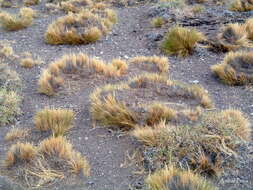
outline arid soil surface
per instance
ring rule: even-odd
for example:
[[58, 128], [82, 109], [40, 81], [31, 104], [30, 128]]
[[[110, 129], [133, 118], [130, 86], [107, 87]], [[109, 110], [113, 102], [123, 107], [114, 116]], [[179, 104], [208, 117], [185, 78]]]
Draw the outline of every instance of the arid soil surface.
[[[99, 85], [90, 82], [88, 86], [85, 81], [80, 80], [76, 88], [66, 82], [64, 90], [54, 97], [48, 97], [37, 92], [38, 87], [37, 83], [41, 72], [52, 61], [67, 53], [74, 53], [81, 52], [109, 61], [114, 58], [129, 58], [139, 55], [162, 55], [157, 45], [160, 41], [159, 35], [163, 35], [172, 25], [168, 24], [166, 28], [158, 29], [154, 29], [150, 24], [150, 14], [154, 7], [153, 3], [130, 7], [114, 7], [118, 14], [118, 22], [114, 27], [112, 33], [93, 44], [72, 46], [74, 45], [61, 45], [55, 46], [44, 43], [44, 34], [49, 24], [62, 14], [50, 14], [46, 12], [42, 4], [34, 7], [39, 13], [32, 26], [25, 29], [13, 32], [7, 32], [0, 28], [0, 40], [7, 40], [13, 42], [12, 46], [16, 54], [27, 51], [43, 60], [43, 64], [29, 69], [22, 68], [18, 62], [6, 60], [6, 64], [17, 71], [23, 83], [22, 96], [22, 114], [14, 126], [31, 129], [31, 134], [27, 140], [36, 143], [47, 136], [47, 134], [41, 134], [34, 129], [33, 118], [34, 114], [39, 110], [45, 107], [66, 108], [73, 109], [77, 114], [74, 126], [67, 135], [67, 137], [76, 149], [86, 156], [90, 163], [91, 167], [91, 176], [86, 179], [80, 178], [81, 186], [77, 186], [69, 187], [56, 184], [54, 189], [72, 189], [119, 190], [138, 189], [142, 188], [143, 181], [145, 174], [140, 172], [141, 168], [127, 158], [127, 154], [132, 155], [140, 146], [138, 142], [125, 134], [118, 133], [93, 124], [90, 117], [89, 112], [90, 107], [89, 96], [93, 89]], [[217, 109], [234, 108], [238, 109], [244, 112], [251, 121], [253, 121], [253, 90], [252, 86], [228, 86], [223, 84], [211, 74], [210, 66], [220, 62], [223, 58], [225, 54], [212, 52], [203, 47], [199, 46], [192, 55], [186, 58], [169, 57], [170, 65], [169, 78], [191, 83], [196, 83], [202, 85], [209, 93], [214, 102]], [[251, 142], [250, 151], [250, 155], [236, 168], [231, 172], [222, 178], [223, 182], [219, 182], [219, 186], [224, 190], [231, 189], [253, 189], [253, 145]], [[10, 126], [1, 127], [0, 140], [0, 158], [4, 159], [5, 154], [11, 144], [4, 141], [4, 137]], [[203, 24], [196, 27], [211, 37], [216, 33], [223, 22], [216, 24]], [[240, 20], [245, 20], [249, 15], [241, 15]], [[210, 18], [204, 16], [200, 18], [209, 22]], [[222, 8], [211, 7], [214, 12]], [[15, 12], [15, 8], [11, 11]]]

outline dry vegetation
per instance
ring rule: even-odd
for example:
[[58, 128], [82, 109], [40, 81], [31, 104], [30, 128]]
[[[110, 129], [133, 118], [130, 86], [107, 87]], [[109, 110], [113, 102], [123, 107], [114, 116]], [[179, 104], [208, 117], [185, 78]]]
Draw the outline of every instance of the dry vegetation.
[[9, 175], [11, 175], [17, 179], [22, 180], [23, 184], [25, 181], [27, 187], [34, 187], [38, 188], [47, 185], [55, 183], [57, 180], [61, 180], [72, 175], [83, 174], [88, 177], [89, 173], [89, 165], [85, 157], [83, 157], [80, 153], [75, 151], [72, 146], [65, 138], [61, 137], [51, 137], [51, 138], [43, 140], [37, 147], [29, 143], [19, 143], [12, 145], [6, 156], [5, 165], [8, 170]]
[[148, 184], [150, 190], [189, 190], [219, 190], [215, 187], [205, 179], [195, 174], [190, 171], [186, 171], [180, 170], [174, 167], [170, 166], [169, 168], [166, 167], [165, 169], [158, 171], [151, 175], [146, 179], [146, 183]]
[[194, 48], [199, 41], [204, 40], [204, 38], [203, 34], [199, 32], [194, 29], [191, 29], [178, 26], [175, 26], [165, 35], [164, 40], [161, 47], [164, 53], [171, 55], [187, 56], [193, 52]]
[[122, 74], [126, 67], [125, 63], [113, 61], [114, 64], [107, 64], [100, 60], [93, 58], [88, 57], [86, 54], [80, 53], [78, 54], [66, 55], [52, 63], [48, 67], [42, 74], [38, 82], [39, 86], [39, 92], [40, 92], [49, 96], [54, 95], [57, 89], [58, 88], [63, 85], [64, 81], [63, 74], [82, 74], [88, 77], [93, 74], [99, 74], [106, 77], [117, 77]]
[[20, 7], [24, 5], [25, 6], [31, 6], [39, 4], [40, 0], [0, 0], [0, 7], [8, 8], [15, 7]]
[[0, 22], [3, 28], [8, 31], [14, 31], [22, 29], [27, 27], [31, 25], [33, 21], [34, 15], [35, 17], [35, 12], [33, 9], [29, 8], [21, 8], [19, 13], [18, 15], [12, 14], [5, 12], [1, 12], [0, 15]]
[[[96, 89], [91, 95], [91, 114], [93, 119], [100, 122], [104, 125], [111, 126], [118, 128], [130, 129], [136, 127], [136, 125], [144, 125], [148, 123], [152, 123], [159, 121], [165, 117], [168, 121], [177, 118], [173, 116], [179, 115], [180, 110], [193, 107], [194, 108], [198, 106], [205, 108], [212, 108], [212, 102], [208, 95], [203, 88], [197, 85], [188, 85], [175, 81], [168, 80], [167, 78], [156, 74], [144, 74], [128, 81], [128, 82], [116, 85], [108, 85], [104, 87]], [[130, 96], [132, 100], [128, 100]], [[176, 99], [180, 96], [180, 100]]]
[[243, 85], [251, 83], [252, 85], [253, 81], [253, 52], [229, 52], [225, 57], [222, 63], [215, 65], [212, 66], [211, 69], [224, 83], [231, 85]]
[[5, 140], [7, 141], [11, 141], [18, 140], [25, 138], [28, 134], [28, 131], [26, 129], [12, 128], [12, 130], [11, 128], [5, 136]]
[[34, 118], [34, 121], [36, 128], [42, 131], [52, 131], [53, 136], [56, 136], [63, 135], [72, 127], [74, 118], [74, 112], [70, 110], [64, 109], [50, 109], [46, 108], [42, 110], [38, 112], [37, 112]]
[[222, 169], [232, 166], [237, 157], [237, 149], [239, 144], [243, 146], [245, 141], [250, 141], [251, 135], [251, 130], [249, 122], [239, 110], [225, 110], [218, 112], [202, 112], [194, 123], [190, 122], [184, 125], [173, 125], [167, 124], [163, 121], [156, 125], [148, 127], [138, 127], [132, 131], [132, 135], [147, 146], [156, 147], [158, 150], [154, 160], [159, 163], [161, 168], [165, 164], [173, 164], [187, 169], [188, 167], [195, 172], [209, 177], [218, 175]]
[[248, 11], [252, 11], [253, 9], [253, 4], [252, 0], [234, 0], [231, 4], [230, 10], [235, 11], [244, 12]]
[[[49, 25], [47, 30], [45, 34], [45, 39], [47, 43], [52, 44], [86, 44], [93, 43], [101, 38], [102, 36], [107, 34], [111, 30], [112, 26], [117, 20], [116, 14], [113, 10], [105, 8], [100, 8], [85, 10], [73, 11], [69, 4], [76, 2], [76, 1], [65, 2], [65, 9], [70, 9], [74, 12], [79, 12], [76, 14], [70, 13], [67, 15], [59, 18], [50, 25]], [[85, 1], [81, 1], [81, 3], [88, 3]], [[78, 6], [72, 6], [78, 9]]]

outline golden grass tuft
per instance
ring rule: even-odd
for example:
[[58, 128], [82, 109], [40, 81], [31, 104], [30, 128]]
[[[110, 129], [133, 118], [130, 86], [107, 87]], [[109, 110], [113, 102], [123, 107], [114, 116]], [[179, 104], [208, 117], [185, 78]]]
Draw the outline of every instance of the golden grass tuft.
[[36, 65], [37, 65], [41, 63], [37, 60], [32, 59], [34, 58], [28, 57], [26, 58], [24, 58], [20, 60], [20, 65], [25, 68], [31, 68], [35, 66]]
[[200, 176], [195, 174], [189, 170], [187, 171], [180, 170], [172, 166], [168, 167], [170, 168], [167, 167], [164, 169], [158, 171], [148, 177], [147, 176], [146, 182], [148, 185], [150, 190], [181, 190], [185, 189], [204, 190], [217, 190], [219, 189]]
[[77, 174], [81, 172], [85, 175], [89, 176], [89, 165], [87, 161], [84, 157], [82, 157], [80, 153], [73, 150], [72, 145], [64, 138], [60, 136], [58, 137], [52, 137], [41, 142], [38, 149], [39, 153], [43, 154], [44, 155], [48, 158], [52, 157], [53, 158], [59, 158], [65, 161], [66, 163], [64, 164], [68, 164], [69, 168], [70, 171]]
[[62, 109], [50, 109], [46, 108], [42, 110], [36, 113], [36, 114], [34, 117], [34, 121], [36, 128], [42, 131], [46, 131], [51, 130], [53, 134], [53, 136], [57, 136], [64, 135], [72, 126], [74, 118], [74, 113], [72, 110]]
[[36, 147], [29, 143], [18, 143], [13, 145], [12, 145], [10, 149], [7, 153], [6, 157], [5, 162], [6, 167], [11, 167], [18, 163], [19, 162], [29, 162], [35, 158], [36, 154]]
[[218, 35], [218, 42], [222, 47], [225, 51], [231, 51], [236, 50], [242, 47], [250, 47], [249, 40], [248, 42], [247, 36], [247, 32], [244, 26], [240, 24], [236, 23], [234, 24], [229, 24], [222, 28], [221, 34], [220, 32]]
[[[106, 126], [124, 129], [127, 130], [134, 128], [138, 125], [154, 124], [165, 118], [169, 121], [173, 118], [174, 120], [177, 112], [171, 104], [177, 104], [173, 98], [180, 97], [185, 100], [189, 101], [190, 100], [194, 101], [194, 105], [206, 108], [210, 108], [213, 106], [211, 100], [205, 90], [199, 86], [195, 85], [186, 85], [176, 81], [172, 81], [163, 76], [156, 74], [145, 74], [129, 80], [128, 82], [116, 85], [107, 85], [101, 88], [97, 88], [91, 95], [91, 114], [94, 121], [98, 121], [102, 124]], [[153, 97], [157, 95], [157, 99], [150, 99], [147, 97]], [[132, 100], [128, 98], [132, 96]], [[159, 103], [160, 97], [162, 101]]]
[[108, 32], [109, 28], [106, 27], [105, 22], [106, 19], [103, 19], [96, 15], [90, 12], [86, 11], [87, 12], [82, 12], [78, 14], [69, 14], [65, 16], [59, 18], [49, 25], [47, 30], [45, 34], [45, 41], [50, 44], [56, 45], [61, 44], [86, 44], [93, 43], [98, 40], [103, 36], [101, 35], [106, 35]]
[[47, 69], [45, 69], [40, 78], [38, 83], [39, 87], [39, 92], [43, 93], [49, 96], [54, 95], [57, 89], [64, 84], [63, 74], [80, 74], [89, 72], [89, 74], [96, 74], [102, 75], [106, 77], [118, 77], [125, 73], [127, 68], [127, 64], [123, 61], [116, 59], [111, 61], [113, 63], [107, 64], [100, 59], [91, 58], [85, 54], [81, 53], [76, 54], [69, 54], [65, 55], [61, 58], [50, 64]]
[[253, 18], [248, 18], [250, 19], [247, 19], [244, 25], [244, 26], [246, 29], [248, 39], [253, 40]]
[[137, 56], [129, 60], [129, 64], [133, 63], [135, 67], [137, 64], [137, 67], [140, 66], [142, 67], [142, 70], [150, 72], [155, 72], [155, 70], [158, 70], [159, 73], [167, 73], [169, 69], [169, 62], [167, 57], [151, 56]]
[[251, 134], [251, 130], [249, 122], [239, 110], [227, 110], [212, 112], [206, 112], [202, 113], [198, 121], [193, 125], [166, 125], [165, 120], [156, 125], [148, 127], [138, 127], [132, 131], [132, 135], [147, 146], [155, 146], [158, 150], [158, 154], [156, 155], [156, 159], [163, 160], [161, 164], [167, 163], [174, 164], [181, 167], [190, 169], [202, 175], [209, 176], [215, 176], [219, 174], [221, 170], [227, 167], [232, 167], [236, 160], [238, 152], [238, 145], [245, 146], [245, 141], [250, 141]]
[[3, 28], [8, 31], [14, 31], [22, 29], [27, 27], [31, 25], [33, 21], [34, 15], [35, 17], [35, 12], [33, 9], [29, 8], [21, 8], [19, 14], [17, 15], [13, 15], [6, 12], [4, 12], [0, 13], [0, 22]]
[[243, 12], [252, 11], [253, 9], [253, 4], [252, 0], [235, 0], [231, 3], [230, 8], [230, 10], [234, 11]]
[[19, 139], [21, 139], [27, 136], [28, 135], [28, 131], [24, 129], [15, 128], [11, 128], [13, 129], [9, 130], [7, 134], [6, 134], [4, 139], [6, 140], [4, 141], [13, 141]]
[[212, 72], [220, 78], [225, 84], [232, 85], [243, 85], [251, 83], [253, 83], [253, 52], [229, 52], [225, 57], [222, 63], [211, 66], [211, 68]]
[[29, 6], [38, 5], [40, 2], [40, 0], [24, 0], [24, 4], [25, 6]]
[[165, 35], [161, 48], [162, 49], [164, 53], [171, 55], [187, 56], [188, 55], [192, 53], [198, 41], [204, 40], [204, 38], [203, 34], [199, 32], [194, 29], [186, 28], [178, 26], [175, 26]]
[[61, 7], [64, 11], [69, 12], [78, 13], [85, 9], [86, 8], [90, 8], [93, 4], [94, 3], [90, 0], [68, 0], [70, 1], [66, 1], [61, 3]]

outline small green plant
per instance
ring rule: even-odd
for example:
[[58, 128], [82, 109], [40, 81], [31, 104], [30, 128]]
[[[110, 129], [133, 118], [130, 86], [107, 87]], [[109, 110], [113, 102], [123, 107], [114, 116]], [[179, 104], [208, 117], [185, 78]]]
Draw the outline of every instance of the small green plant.
[[203, 34], [199, 32], [194, 29], [186, 28], [178, 26], [175, 26], [165, 35], [161, 48], [162, 49], [164, 53], [171, 55], [187, 56], [187, 55], [191, 54], [197, 43], [198, 42], [202, 40], [204, 40], [204, 38]]
[[163, 18], [161, 17], [157, 17], [153, 19], [152, 20], [151, 22], [152, 26], [153, 26], [157, 28], [159, 28], [163, 26], [165, 22]]

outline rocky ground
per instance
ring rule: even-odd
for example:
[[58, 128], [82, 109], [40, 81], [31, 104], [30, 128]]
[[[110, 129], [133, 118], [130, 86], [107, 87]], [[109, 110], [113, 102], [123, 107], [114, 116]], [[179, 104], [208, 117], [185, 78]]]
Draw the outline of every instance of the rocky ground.
[[[114, 58], [129, 58], [139, 55], [162, 55], [158, 47], [165, 32], [176, 22], [186, 26], [193, 26], [205, 33], [208, 37], [212, 38], [223, 24], [234, 22], [241, 22], [253, 15], [253, 12], [241, 13], [236, 13], [229, 11], [223, 6], [206, 5], [206, 9], [201, 14], [189, 17], [185, 16], [177, 17], [176, 13], [167, 8], [157, 6], [157, 4], [150, 3], [126, 7], [114, 7], [118, 14], [118, 22], [111, 33], [94, 44], [73, 46], [67, 45], [52, 46], [44, 43], [44, 34], [49, 24], [63, 13], [49, 14], [42, 4], [34, 7], [39, 13], [32, 26], [25, 29], [13, 32], [7, 32], [0, 28], [0, 40], [13, 41], [12, 46], [16, 54], [27, 51], [43, 60], [43, 64], [28, 70], [20, 66], [18, 62], [5, 60], [11, 67], [17, 71], [23, 81], [22, 98], [22, 114], [14, 126], [33, 130], [30, 139], [35, 143], [45, 137], [34, 130], [33, 117], [35, 112], [47, 106], [58, 108], [71, 108], [78, 114], [75, 120], [75, 127], [69, 132], [68, 137], [76, 149], [86, 156], [91, 166], [91, 175], [87, 180], [79, 179], [80, 186], [55, 185], [54, 189], [83, 189], [106, 190], [126, 190], [143, 188], [143, 173], [138, 172], [141, 168], [134, 163], [130, 164], [126, 154], [133, 154], [140, 146], [136, 141], [128, 136], [99, 127], [94, 128], [89, 115], [89, 94], [98, 85], [94, 84], [81, 86], [78, 90], [69, 89], [54, 97], [48, 97], [37, 92], [37, 82], [41, 72], [52, 61], [67, 53], [82, 52], [108, 61]], [[207, 90], [214, 101], [217, 109], [236, 108], [244, 112], [250, 120], [253, 120], [253, 88], [249, 86], [226, 86], [213, 76], [210, 70], [210, 66], [219, 62], [224, 58], [224, 53], [214, 53], [199, 45], [192, 56], [185, 58], [169, 56], [170, 66], [169, 78], [202, 85]], [[253, 143], [251, 143], [247, 154], [243, 156], [236, 168], [226, 172], [217, 183], [222, 190], [235, 189], [253, 190]], [[0, 158], [3, 159], [10, 145], [4, 141], [4, 137], [10, 126], [1, 127], [0, 140]], [[156, 16], [161, 16], [171, 20], [168, 24], [160, 29], [154, 29], [150, 24], [150, 20]], [[16, 189], [5, 177], [0, 177], [0, 188], [5, 190]]]

